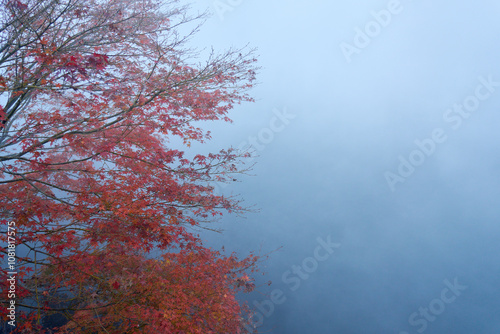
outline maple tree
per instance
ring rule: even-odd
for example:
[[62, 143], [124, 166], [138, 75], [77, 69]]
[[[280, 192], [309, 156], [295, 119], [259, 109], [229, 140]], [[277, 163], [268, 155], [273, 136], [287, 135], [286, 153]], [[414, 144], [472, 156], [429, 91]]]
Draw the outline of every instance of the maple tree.
[[[186, 47], [186, 43], [199, 26], [182, 35], [179, 30], [187, 24], [198, 22], [204, 15], [189, 16], [187, 7], [179, 5], [178, 1], [125, 0], [0, 0], [0, 218], [4, 228], [9, 220], [16, 223], [16, 256], [18, 277], [16, 295], [18, 332], [42, 333], [44, 319], [63, 315], [66, 320], [49, 332], [71, 333], [243, 333], [245, 306], [237, 303], [236, 292], [252, 290], [253, 284], [247, 273], [254, 270], [257, 257], [252, 255], [240, 260], [234, 253], [228, 256], [204, 246], [196, 231], [224, 212], [240, 212], [244, 210], [236, 199], [215, 194], [212, 183], [231, 181], [247, 154], [231, 149], [190, 158], [172, 144], [172, 138], [180, 138], [187, 147], [194, 141], [203, 142], [210, 139], [210, 133], [203, 130], [199, 121], [229, 121], [228, 112], [238, 103], [252, 100], [246, 92], [254, 82], [256, 68], [252, 50], [231, 50], [218, 54], [212, 51], [205, 62], [198, 62], [198, 52]], [[5, 317], [8, 306], [6, 268], [2, 268], [0, 313]], [[6, 233], [2, 233], [2, 256], [7, 255]]]

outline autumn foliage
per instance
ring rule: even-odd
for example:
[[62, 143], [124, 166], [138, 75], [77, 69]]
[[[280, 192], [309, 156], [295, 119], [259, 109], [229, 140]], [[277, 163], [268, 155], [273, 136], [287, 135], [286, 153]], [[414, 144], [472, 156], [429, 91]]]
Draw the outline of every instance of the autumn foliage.
[[[16, 222], [17, 286], [17, 332], [103, 333], [242, 333], [244, 307], [237, 302], [236, 292], [254, 287], [246, 272], [253, 269], [257, 258], [253, 256], [242, 259], [204, 247], [195, 229], [204, 227], [223, 212], [242, 211], [237, 200], [215, 194], [212, 183], [231, 180], [245, 154], [229, 149], [213, 154], [187, 156], [172, 140], [179, 137], [187, 148], [193, 141], [205, 142], [211, 136], [200, 127], [200, 121], [229, 120], [228, 111], [241, 101], [251, 101], [246, 92], [255, 80], [255, 61], [251, 51], [232, 50], [219, 54], [211, 52], [202, 63], [185, 44], [192, 32], [181, 34], [180, 30], [202, 18], [187, 16], [188, 9], [173, 1], [131, 0], [0, 0], [0, 217], [3, 232], [9, 221]], [[7, 300], [6, 268], [2, 267], [1, 311], [5, 319]], [[46, 329], [47, 319], [64, 318], [56, 328]], [[6, 236], [2, 233], [2, 255], [6, 254]]]

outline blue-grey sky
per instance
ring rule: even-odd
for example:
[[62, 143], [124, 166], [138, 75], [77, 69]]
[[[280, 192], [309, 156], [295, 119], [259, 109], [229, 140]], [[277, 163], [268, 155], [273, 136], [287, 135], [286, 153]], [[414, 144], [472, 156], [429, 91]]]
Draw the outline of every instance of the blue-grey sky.
[[225, 194], [239, 193], [248, 205], [254, 204], [261, 212], [248, 214], [244, 219], [229, 215], [222, 220], [223, 235], [208, 234], [209, 244], [246, 254], [251, 250], [267, 252], [284, 246], [261, 265], [266, 275], [258, 278], [260, 284], [272, 280], [272, 286], [260, 285], [257, 292], [245, 297], [257, 311], [254, 322], [263, 333], [279, 334], [326, 333], [355, 334], [407, 334], [422, 333], [487, 334], [500, 333], [500, 295], [498, 279], [500, 272], [500, 130], [500, 4], [496, 1], [446, 1], [414, 0], [372, 1], [196, 0], [192, 8], [214, 13], [191, 43], [196, 46], [220, 49], [248, 45], [259, 48], [260, 84], [251, 92], [258, 102], [239, 105], [232, 111], [233, 124], [212, 124], [214, 141], [197, 149], [215, 150], [252, 141], [259, 155], [252, 176], [240, 178], [240, 183], [219, 190]]

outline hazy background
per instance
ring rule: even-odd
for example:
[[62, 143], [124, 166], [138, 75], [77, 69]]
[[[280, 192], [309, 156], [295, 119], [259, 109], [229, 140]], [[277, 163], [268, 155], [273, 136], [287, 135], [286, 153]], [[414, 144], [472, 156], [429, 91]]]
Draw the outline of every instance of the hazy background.
[[[213, 46], [218, 49], [248, 45], [258, 48], [259, 62], [263, 68], [258, 78], [261, 84], [251, 91], [257, 102], [237, 106], [232, 114], [234, 124], [212, 124], [214, 141], [198, 149], [216, 151], [261, 136], [253, 176], [240, 178], [241, 182], [219, 190], [225, 194], [238, 193], [249, 204], [261, 209], [242, 218], [227, 215], [218, 227], [226, 229], [223, 235], [208, 234], [209, 244], [245, 255], [252, 250], [265, 253], [284, 246], [261, 265], [267, 276], [260, 276], [258, 292], [245, 297], [251, 305], [264, 307], [253, 321], [263, 333], [280, 334], [322, 333], [359, 334], [453, 333], [458, 334], [500, 333], [500, 292], [498, 288], [500, 271], [500, 198], [500, 86], [482, 86], [479, 77], [500, 83], [500, 4], [496, 1], [469, 2], [465, 1], [328, 1], [198, 0], [192, 5], [195, 10], [209, 9], [213, 14], [193, 41], [193, 46]], [[434, 129], [440, 129], [443, 139], [413, 172], [391, 188], [386, 179], [386, 172], [397, 174], [402, 159], [420, 158], [415, 141], [431, 138]], [[444, 120], [448, 109], [465, 101], [472, 103], [477, 90], [483, 96], [489, 93], [461, 124]], [[341, 245], [323, 261], [314, 260], [319, 238], [326, 239]], [[349, 57], [342, 52], [341, 45], [355, 46], [355, 36], [369, 27], [370, 41]], [[397, 9], [385, 26], [375, 24], [374, 14], [389, 8]], [[289, 271], [294, 266], [308, 266], [307, 280]], [[280, 305], [269, 300], [272, 290], [283, 292]], [[276, 119], [276, 112], [292, 114], [285, 125]], [[460, 285], [455, 295], [446, 285]]]

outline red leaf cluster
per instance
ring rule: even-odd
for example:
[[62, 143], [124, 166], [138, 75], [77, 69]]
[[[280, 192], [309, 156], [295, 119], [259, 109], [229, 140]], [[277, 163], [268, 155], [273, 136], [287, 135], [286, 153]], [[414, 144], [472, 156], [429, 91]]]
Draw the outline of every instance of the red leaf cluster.
[[[251, 101], [245, 91], [253, 85], [256, 70], [252, 53], [235, 50], [210, 55], [203, 65], [196, 60], [192, 51], [183, 47], [185, 41], [175, 29], [194, 20], [176, 1], [132, 0], [28, 0], [24, 2], [3, 0], [2, 4], [0, 44], [5, 46], [0, 52], [0, 93], [2, 97], [0, 135], [0, 216], [4, 227], [7, 221], [16, 222], [18, 287], [15, 301], [27, 311], [18, 316], [19, 331], [43, 333], [45, 319], [57, 313], [67, 318], [66, 324], [54, 330], [64, 333], [239, 333], [243, 325], [241, 318], [244, 308], [236, 300], [236, 292], [252, 290], [253, 284], [246, 272], [254, 268], [258, 257], [236, 258], [204, 247], [194, 228], [206, 227], [211, 220], [225, 212], [243, 212], [238, 200], [214, 194], [213, 182], [233, 180], [232, 174], [242, 172], [237, 166], [247, 154], [230, 149], [213, 154], [190, 156], [180, 149], [194, 141], [204, 142], [211, 136], [200, 127], [200, 121], [228, 120], [228, 111], [241, 101]], [[2, 315], [6, 315], [7, 295], [6, 270], [2, 267], [0, 276]], [[5, 232], [1, 236], [3, 246], [7, 245]]]

